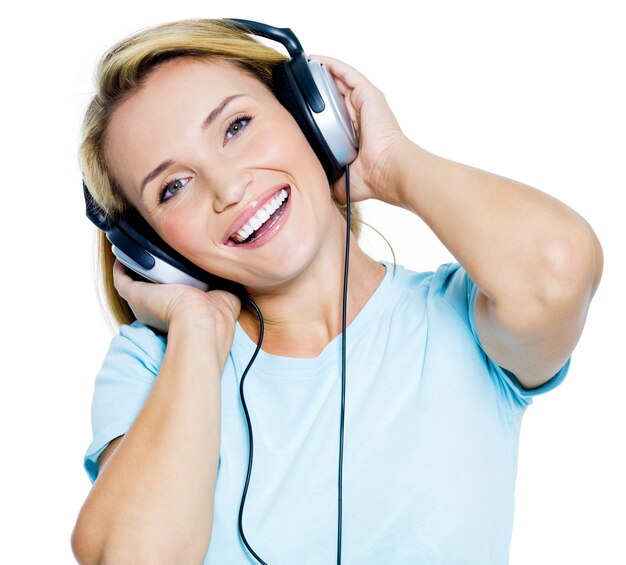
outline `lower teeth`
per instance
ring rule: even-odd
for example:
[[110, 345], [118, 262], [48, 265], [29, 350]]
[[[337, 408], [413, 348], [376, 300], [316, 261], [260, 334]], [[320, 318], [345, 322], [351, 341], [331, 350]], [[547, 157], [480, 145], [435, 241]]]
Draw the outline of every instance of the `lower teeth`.
[[246, 239], [240, 240], [237, 238], [234, 240], [239, 244], [248, 243], [253, 242], [256, 238], [256, 234], [266, 225], [270, 225], [274, 223], [274, 222], [282, 212], [286, 204], [288, 196], [268, 219], [267, 221], [262, 224], [259, 228], [251, 233]]

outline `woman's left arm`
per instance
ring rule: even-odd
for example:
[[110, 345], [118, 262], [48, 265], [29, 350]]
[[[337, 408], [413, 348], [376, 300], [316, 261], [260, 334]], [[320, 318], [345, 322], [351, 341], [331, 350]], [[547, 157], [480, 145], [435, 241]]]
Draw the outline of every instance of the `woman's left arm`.
[[[475, 306], [476, 329], [484, 350], [494, 362], [511, 371], [525, 388], [535, 388], [547, 381], [562, 367], [580, 338], [590, 303], [600, 281], [603, 267], [602, 248], [591, 226], [575, 211], [546, 193], [512, 180], [438, 157], [422, 149], [403, 135], [381, 92], [354, 69], [334, 59], [319, 58], [335, 77], [357, 127], [360, 139], [359, 155], [351, 168], [351, 197], [355, 200], [375, 198], [412, 211], [424, 221], [463, 267], [479, 288]], [[340, 184], [335, 187], [339, 199], [343, 198]]]

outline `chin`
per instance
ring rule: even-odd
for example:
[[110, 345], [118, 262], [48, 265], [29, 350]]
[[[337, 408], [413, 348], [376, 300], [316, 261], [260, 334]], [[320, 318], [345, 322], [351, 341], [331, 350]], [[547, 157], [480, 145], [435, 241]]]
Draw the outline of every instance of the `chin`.
[[279, 253], [272, 257], [271, 261], [266, 261], [257, 268], [250, 264], [246, 273], [246, 280], [241, 282], [250, 292], [263, 292], [263, 290], [275, 290], [279, 288], [288, 286], [290, 283], [294, 282], [311, 268], [315, 261], [317, 254], [309, 247], [301, 246], [297, 249], [292, 248]]
[[[290, 283], [297, 283], [305, 276], [310, 276], [316, 279], [325, 275], [329, 261], [336, 252], [335, 245], [337, 238], [333, 236], [337, 231], [334, 221], [344, 221], [333, 202], [329, 198], [328, 202], [319, 203], [317, 214], [307, 213], [304, 218], [292, 213], [280, 233], [264, 246], [251, 250], [246, 256], [242, 265], [244, 269], [240, 281], [250, 293], [261, 293], [265, 290], [273, 293], [281, 288], [288, 289]], [[322, 206], [328, 206], [328, 211], [324, 210]], [[233, 273], [233, 279], [240, 278]], [[343, 250], [343, 240], [340, 244]], [[242, 254], [237, 259], [243, 259]]]

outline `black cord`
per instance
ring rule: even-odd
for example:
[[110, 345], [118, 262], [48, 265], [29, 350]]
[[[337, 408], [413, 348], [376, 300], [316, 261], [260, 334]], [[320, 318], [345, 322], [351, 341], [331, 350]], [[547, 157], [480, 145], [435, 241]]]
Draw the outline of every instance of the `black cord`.
[[249, 296], [244, 296], [244, 300], [254, 309], [259, 319], [260, 329], [260, 333], [256, 348], [253, 355], [243, 373], [240, 383], [240, 397], [245, 416], [248, 431], [249, 443], [249, 457], [247, 473], [240, 505], [238, 521], [239, 534], [246, 547], [256, 560], [263, 565], [268, 565], [256, 553], [249, 544], [245, 536], [243, 529], [243, 512], [250, 479], [253, 461], [253, 437], [251, 423], [244, 393], [244, 384], [247, 374], [258, 354], [261, 348], [264, 332], [264, 324], [263, 317], [260, 310], [254, 301]]
[[350, 232], [351, 213], [350, 210], [350, 183], [349, 168], [347, 164], [345, 167], [346, 179], [345, 183], [346, 199], [346, 229], [345, 246], [344, 273], [342, 305], [342, 378], [339, 443], [338, 486], [338, 521], [337, 544], [337, 565], [341, 565], [342, 531], [342, 491], [343, 469], [343, 456], [344, 434], [346, 378], [346, 331], [348, 276], [349, 264]]
[[[342, 297], [342, 331], [341, 374], [341, 402], [339, 440], [338, 489], [338, 519], [337, 542], [337, 565], [341, 565], [342, 529], [342, 494], [345, 406], [346, 378], [346, 336], [347, 302], [351, 212], [350, 208], [350, 185], [349, 168], [347, 164], [345, 168], [346, 176], [346, 227], [344, 273]], [[253, 460], [253, 437], [251, 423], [247, 406], [245, 401], [244, 386], [245, 379], [261, 347], [264, 331], [264, 321], [259, 308], [249, 296], [242, 297], [255, 311], [259, 319], [260, 327], [259, 339], [254, 353], [243, 373], [240, 383], [240, 397], [247, 425], [249, 441], [249, 457], [247, 473], [239, 509], [238, 526], [241, 539], [252, 556], [263, 565], [268, 565], [252, 548], [246, 538], [243, 529], [243, 512], [251, 475]]]

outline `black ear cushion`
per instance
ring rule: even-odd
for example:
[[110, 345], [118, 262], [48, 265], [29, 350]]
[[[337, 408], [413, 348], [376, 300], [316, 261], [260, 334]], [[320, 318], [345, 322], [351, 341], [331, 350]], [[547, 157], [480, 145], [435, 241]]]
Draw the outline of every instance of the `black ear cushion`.
[[273, 70], [273, 82], [272, 89], [279, 102], [288, 110], [297, 122], [321, 163], [330, 182], [334, 181], [341, 177], [344, 171], [333, 155], [315, 121], [314, 116], [300, 92], [290, 67], [288, 61], [275, 66]]
[[186, 273], [196, 277], [201, 274], [205, 273], [177, 252], [167, 244], [160, 237], [144, 219], [134, 210], [128, 210], [116, 223], [116, 227], [122, 231], [140, 247], [155, 256], [163, 260]]
[[166, 262], [181, 271], [193, 277], [208, 283], [211, 289], [219, 288], [233, 291], [231, 290], [237, 286], [232, 283], [209, 273], [199, 268], [167, 244], [135, 210], [129, 210], [115, 223], [115, 228], [120, 230], [140, 248]]

